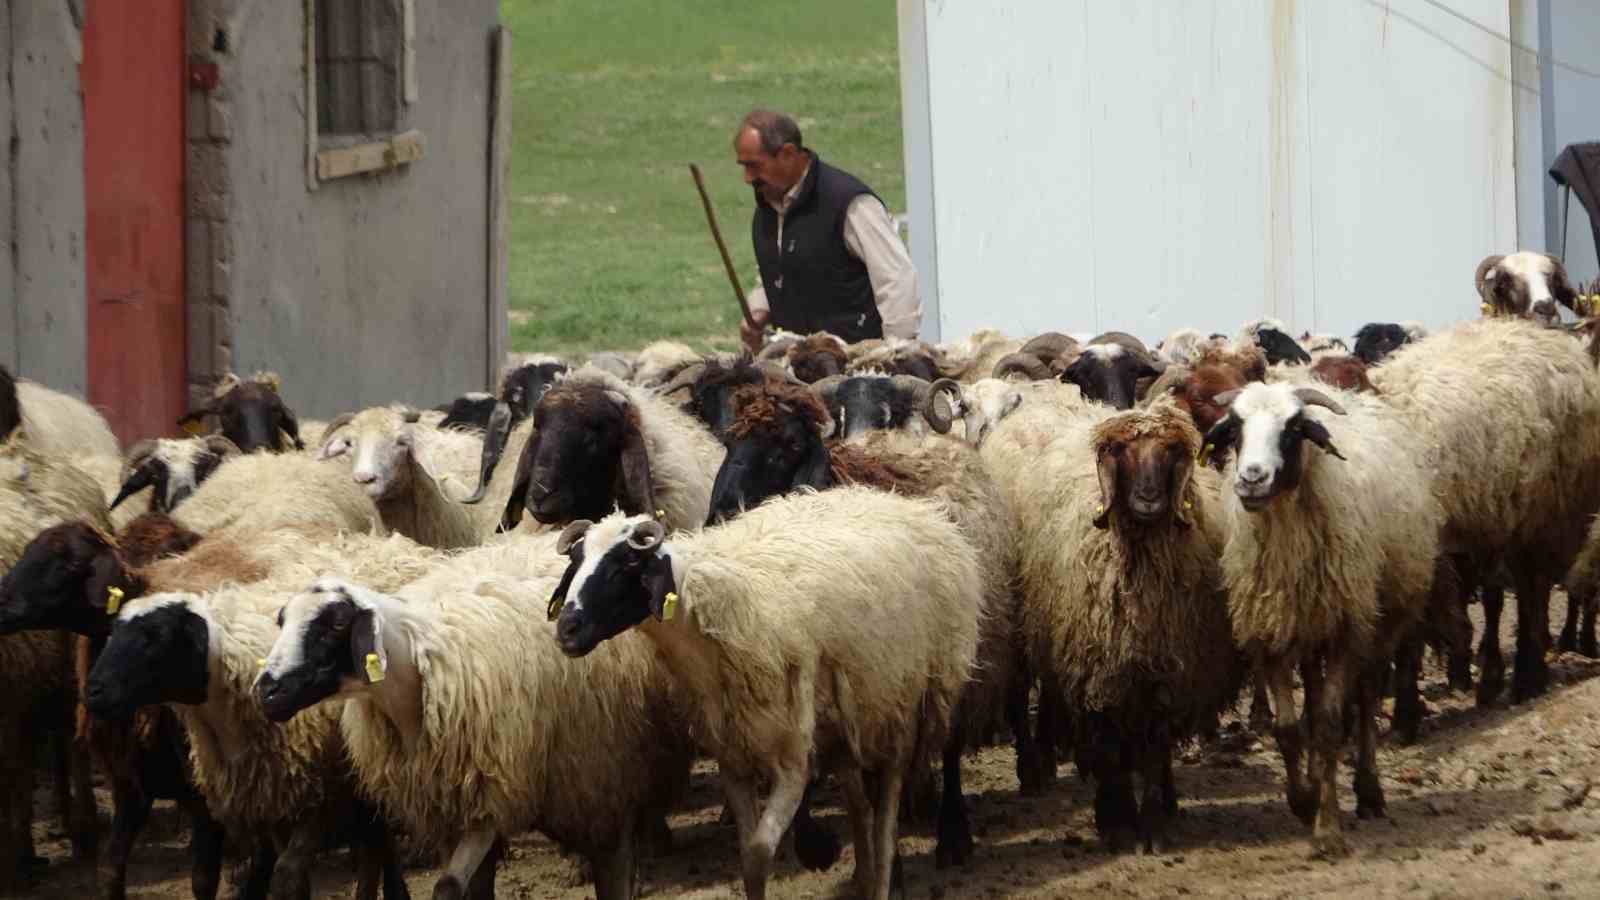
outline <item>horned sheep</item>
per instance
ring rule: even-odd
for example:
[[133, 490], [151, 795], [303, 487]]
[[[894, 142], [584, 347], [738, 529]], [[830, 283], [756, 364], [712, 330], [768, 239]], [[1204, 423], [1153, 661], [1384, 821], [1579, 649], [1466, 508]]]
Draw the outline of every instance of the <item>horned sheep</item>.
[[[924, 755], [941, 746], [964, 685], [971, 676], [980, 623], [973, 614], [983, 589], [978, 554], [939, 504], [861, 487], [777, 497], [725, 524], [668, 538], [659, 522], [617, 513], [594, 525], [584, 520], [568, 526], [558, 547], [572, 558], [554, 602], [561, 604], [557, 638], [567, 655], [581, 658], [635, 625], [651, 640], [684, 691], [696, 739], [715, 757], [738, 825], [746, 896], [763, 899], [774, 852], [804, 793], [813, 759], [838, 771], [845, 788], [856, 847], [855, 883], [862, 896], [887, 900], [896, 853], [896, 823], [902, 782]], [[868, 799], [862, 775], [877, 773], [877, 796]], [[771, 786], [763, 802], [756, 795], [761, 781]]]
[[[1276, 720], [1275, 733], [1287, 774], [1289, 806], [1312, 830], [1316, 852], [1335, 857], [1345, 852], [1335, 781], [1348, 701], [1356, 707], [1359, 732], [1355, 790], [1362, 819], [1384, 815], [1384, 797], [1376, 766], [1376, 733], [1383, 673], [1398, 651], [1403, 670], [1397, 679], [1396, 730], [1413, 730], [1420, 711], [1412, 669], [1419, 663], [1412, 633], [1429, 607], [1445, 516], [1432, 492], [1426, 445], [1404, 419], [1368, 395], [1338, 393], [1338, 401], [1315, 388], [1258, 383], [1217, 399], [1230, 411], [1204, 438], [1210, 451], [1232, 455], [1225, 472], [1221, 508], [1226, 537], [1220, 561], [1237, 643], [1246, 651], [1271, 695]], [[1305, 681], [1304, 724], [1295, 718], [1294, 675], [1297, 669]]]

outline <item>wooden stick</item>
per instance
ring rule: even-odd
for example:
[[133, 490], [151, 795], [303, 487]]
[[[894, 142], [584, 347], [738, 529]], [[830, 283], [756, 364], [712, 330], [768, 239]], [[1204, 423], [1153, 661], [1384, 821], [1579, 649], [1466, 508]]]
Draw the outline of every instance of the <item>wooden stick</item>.
[[761, 330], [753, 318], [747, 300], [720, 232], [701, 172], [696, 164], [690, 162], [689, 167], [699, 193], [710, 229], [744, 318], [752, 329]]

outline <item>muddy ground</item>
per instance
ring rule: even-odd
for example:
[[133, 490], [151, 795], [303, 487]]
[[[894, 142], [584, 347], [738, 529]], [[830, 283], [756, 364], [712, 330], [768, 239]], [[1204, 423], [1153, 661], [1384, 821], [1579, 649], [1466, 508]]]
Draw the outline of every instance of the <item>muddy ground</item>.
[[[935, 871], [931, 833], [926, 826], [906, 825], [901, 842], [909, 897], [1324, 897], [1600, 897], [1600, 678], [1600, 663], [1563, 653], [1552, 657], [1552, 689], [1546, 697], [1520, 706], [1477, 711], [1470, 697], [1449, 693], [1442, 670], [1430, 659], [1425, 694], [1431, 712], [1417, 746], [1384, 745], [1380, 757], [1390, 819], [1357, 822], [1347, 766], [1339, 777], [1353, 855], [1335, 864], [1309, 859], [1306, 829], [1286, 810], [1276, 749], [1231, 720], [1218, 743], [1185, 751], [1175, 772], [1182, 803], [1167, 854], [1156, 856], [1111, 856], [1099, 850], [1092, 825], [1092, 788], [1066, 763], [1052, 791], [1040, 798], [1019, 798], [1011, 750], [991, 747], [967, 758], [966, 791], [979, 849], [965, 869]], [[676, 851], [643, 866], [643, 897], [739, 897], [736, 835], [731, 825], [719, 825], [720, 798], [712, 765], [700, 765], [686, 806], [672, 820]], [[129, 871], [129, 898], [188, 898], [187, 824], [175, 810], [159, 804]], [[576, 898], [592, 896], [592, 888], [573, 883], [574, 865], [545, 839], [527, 834], [514, 840], [496, 892], [506, 898]], [[51, 898], [94, 897], [94, 867], [73, 861], [52, 815], [36, 825], [40, 853], [50, 860], [26, 895]], [[841, 862], [825, 874], [804, 873], [786, 852], [769, 893], [777, 897], [847, 897], [852, 856], [847, 848]], [[318, 867], [314, 891], [318, 897], [351, 897], [349, 858], [331, 853]], [[849, 834], [837, 794], [829, 794], [820, 816], [841, 838]], [[414, 897], [429, 897], [436, 870], [412, 869], [406, 874]], [[109, 795], [102, 791], [101, 806], [109, 821]], [[1556, 617], [1566, 608], [1562, 597], [1551, 608]], [[1502, 647], [1513, 647], [1509, 626]]]

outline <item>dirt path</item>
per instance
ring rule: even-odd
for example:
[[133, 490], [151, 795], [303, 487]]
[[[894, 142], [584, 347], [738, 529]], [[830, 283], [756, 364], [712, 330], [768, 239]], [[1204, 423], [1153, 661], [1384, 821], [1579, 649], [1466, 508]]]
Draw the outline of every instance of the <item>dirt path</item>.
[[[1528, 705], [1479, 712], [1467, 697], [1447, 693], [1440, 670], [1430, 665], [1425, 694], [1432, 712], [1416, 747], [1383, 746], [1380, 762], [1391, 818], [1374, 823], [1356, 822], [1347, 766], [1339, 777], [1354, 854], [1340, 863], [1309, 861], [1306, 832], [1282, 802], [1279, 762], [1271, 740], [1260, 741], [1231, 721], [1216, 745], [1187, 752], [1175, 770], [1182, 806], [1166, 855], [1113, 857], [1100, 851], [1093, 836], [1091, 787], [1064, 764], [1056, 786], [1043, 798], [1019, 798], [1009, 748], [989, 748], [970, 757], [963, 771], [979, 850], [964, 870], [934, 871], [930, 829], [913, 824], [902, 842], [909, 897], [1292, 897], [1321, 896], [1493, 897], [1600, 896], [1600, 679], [1600, 664], [1566, 654], [1554, 659], [1551, 694]], [[685, 808], [671, 820], [678, 847], [672, 855], [645, 864], [644, 896], [718, 899], [740, 896], [734, 828], [719, 825], [720, 797], [711, 765], [699, 766]], [[186, 826], [171, 809], [159, 808], [129, 874], [130, 898], [188, 898]], [[501, 870], [497, 895], [509, 898], [576, 898], [592, 896], [592, 888], [573, 884], [573, 865], [542, 837], [521, 836]], [[37, 826], [41, 850], [52, 862], [29, 896], [76, 899], [94, 894], [93, 867], [71, 863], [65, 841], [45, 834], [52, 820]], [[780, 863], [771, 895], [779, 897], [846, 897], [852, 857], [848, 849], [838, 866], [820, 875], [803, 872], [787, 853]], [[316, 896], [350, 897], [348, 858], [338, 853], [325, 859], [317, 871]], [[836, 794], [826, 794], [821, 819], [839, 836], [849, 834]], [[407, 873], [413, 895], [427, 898], [437, 872], [418, 868]]]

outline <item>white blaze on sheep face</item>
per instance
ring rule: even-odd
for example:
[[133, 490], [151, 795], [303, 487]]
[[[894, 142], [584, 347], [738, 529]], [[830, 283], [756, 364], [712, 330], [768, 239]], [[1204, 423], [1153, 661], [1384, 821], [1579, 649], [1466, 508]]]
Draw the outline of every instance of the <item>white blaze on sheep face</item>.
[[1251, 384], [1233, 402], [1229, 414], [1239, 419], [1241, 429], [1238, 448], [1236, 493], [1247, 506], [1263, 504], [1272, 496], [1274, 483], [1285, 466], [1284, 442], [1285, 430], [1291, 420], [1300, 414], [1302, 407], [1286, 385]]
[[1535, 303], [1539, 301], [1552, 299], [1553, 295], [1549, 282], [1553, 267], [1550, 259], [1543, 254], [1529, 251], [1523, 251], [1505, 256], [1498, 268], [1504, 273], [1519, 279], [1526, 285], [1530, 302]]
[[587, 529], [566, 551], [572, 560], [550, 604], [559, 607], [557, 638], [563, 652], [572, 657], [584, 656], [605, 641], [654, 616], [663, 617], [663, 604], [675, 586], [674, 561], [670, 547], [639, 527], [655, 525], [646, 517], [611, 517]]
[[254, 688], [265, 714], [274, 721], [285, 721], [299, 711], [334, 695], [362, 689], [385, 678], [387, 658], [382, 639], [382, 596], [362, 586], [334, 578], [322, 578], [306, 592], [292, 597], [278, 614], [279, 635], [265, 661]]

